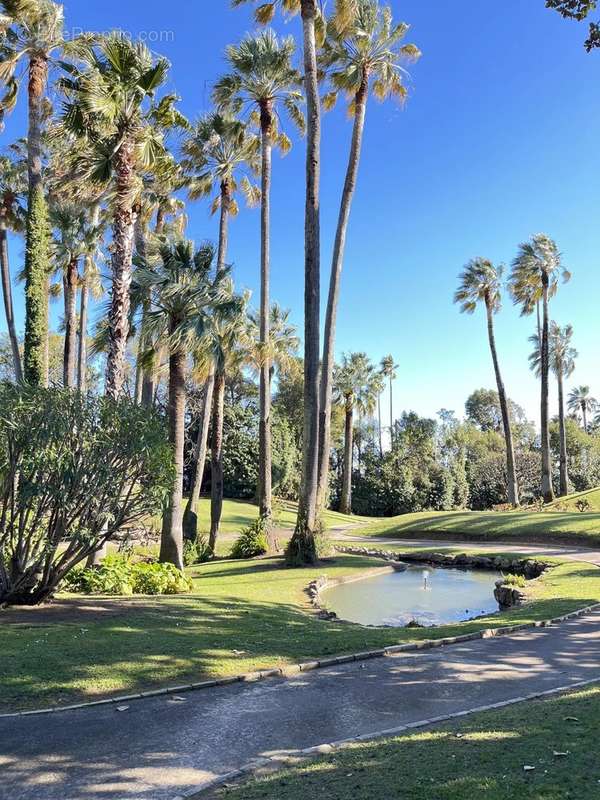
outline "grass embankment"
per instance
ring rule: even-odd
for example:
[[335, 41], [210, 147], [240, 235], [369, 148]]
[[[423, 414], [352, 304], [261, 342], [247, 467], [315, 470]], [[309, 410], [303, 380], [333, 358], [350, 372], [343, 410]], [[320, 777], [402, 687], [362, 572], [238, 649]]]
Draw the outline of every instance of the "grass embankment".
[[579, 511], [577, 505], [579, 501], [586, 501], [589, 505], [589, 510], [592, 511], [600, 512], [600, 488], [595, 488], [572, 494], [565, 497], [557, 498], [549, 507], [558, 511], [562, 510], [575, 511]]
[[597, 721], [600, 717], [600, 689], [595, 688], [541, 701], [520, 704], [501, 710], [476, 714], [458, 721], [380, 741], [353, 745], [334, 754], [309, 761], [270, 776], [217, 792], [213, 797], [230, 800], [303, 800], [307, 797], [322, 797], [328, 800], [392, 800], [464, 800], [468, 798], [536, 800], [591, 800], [600, 797], [600, 746], [597, 735]]
[[73, 608], [57, 605], [42, 609], [0, 611], [0, 709], [4, 711], [76, 702], [220, 676], [398, 643], [465, 633], [492, 626], [550, 618], [600, 601], [600, 583], [597, 567], [573, 562], [560, 564], [535, 584], [535, 600], [527, 606], [484, 619], [431, 629], [369, 628], [320, 620], [308, 610], [305, 588], [312, 579], [324, 573], [333, 578], [354, 574], [381, 563], [367, 558], [344, 556], [318, 568], [284, 569], [279, 559], [216, 562], [189, 570], [194, 580], [194, 593], [184, 597], [140, 598], [74, 598]]

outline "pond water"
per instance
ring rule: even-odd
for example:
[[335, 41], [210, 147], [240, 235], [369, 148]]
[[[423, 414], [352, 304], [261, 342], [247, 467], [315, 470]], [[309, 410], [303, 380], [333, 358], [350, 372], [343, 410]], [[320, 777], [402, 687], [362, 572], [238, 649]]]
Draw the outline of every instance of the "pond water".
[[435, 568], [425, 565], [411, 565], [404, 571], [387, 572], [360, 580], [334, 586], [322, 592], [322, 605], [342, 619], [366, 625], [404, 626], [413, 620], [426, 626], [459, 622], [478, 616], [498, 612], [499, 607], [493, 595], [495, 583], [501, 576], [499, 572], [487, 570], [464, 570], [453, 568]]

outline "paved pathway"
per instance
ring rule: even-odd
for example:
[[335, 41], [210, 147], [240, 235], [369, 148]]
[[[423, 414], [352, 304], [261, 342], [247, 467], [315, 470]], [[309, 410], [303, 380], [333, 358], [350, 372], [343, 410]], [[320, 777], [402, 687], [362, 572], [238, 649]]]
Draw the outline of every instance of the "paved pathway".
[[227, 772], [265, 754], [311, 746], [503, 700], [600, 677], [600, 611], [556, 626], [498, 638], [339, 666], [303, 674], [287, 680], [274, 679], [255, 684], [240, 684], [182, 695], [182, 700], [166, 697], [129, 702], [127, 710], [120, 712], [113, 705], [60, 713], [0, 720], [0, 800], [169, 800], [214, 776]]

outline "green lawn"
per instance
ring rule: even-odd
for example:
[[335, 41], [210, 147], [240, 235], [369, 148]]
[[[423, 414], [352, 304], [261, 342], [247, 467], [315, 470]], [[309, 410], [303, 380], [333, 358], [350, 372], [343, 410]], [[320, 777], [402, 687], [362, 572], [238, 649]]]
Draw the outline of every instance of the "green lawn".
[[559, 498], [550, 506], [560, 510], [578, 511], [576, 503], [580, 500], [586, 500], [589, 504], [590, 511], [595, 511], [600, 512], [600, 487], [591, 489], [569, 495], [563, 498]]
[[525, 511], [493, 512], [457, 511], [453, 512], [423, 512], [373, 520], [360, 529], [360, 535], [385, 537], [412, 538], [446, 538], [450, 536], [473, 541], [512, 540], [523, 543], [566, 544], [579, 544], [583, 546], [600, 546], [600, 513], [551, 511], [547, 512]]
[[302, 660], [426, 638], [437, 638], [498, 625], [545, 619], [600, 601], [599, 571], [588, 564], [570, 562], [559, 565], [537, 583], [535, 601], [525, 607], [486, 619], [431, 629], [368, 628], [319, 620], [308, 610], [304, 590], [310, 580], [324, 573], [333, 578], [358, 572], [382, 562], [347, 555], [319, 568], [285, 569], [278, 559], [245, 562], [224, 560], [192, 569], [194, 593], [184, 597], [143, 599], [92, 599], [91, 608], [71, 620], [44, 624], [46, 617], [34, 608], [29, 622], [17, 625], [9, 624], [17, 610], [0, 611], [0, 706], [1, 710], [70, 703], [160, 686], [201, 680], [205, 676], [221, 676], [293, 663]]
[[[383, 740], [359, 744], [233, 788], [222, 789], [213, 796], [224, 800], [304, 800], [308, 797], [332, 800], [426, 800], [489, 800], [597, 800], [600, 796], [600, 744], [596, 733], [600, 714], [600, 689], [594, 688], [549, 699], [520, 704], [496, 711], [480, 713], [457, 721]], [[536, 769], [526, 771], [525, 765]]]

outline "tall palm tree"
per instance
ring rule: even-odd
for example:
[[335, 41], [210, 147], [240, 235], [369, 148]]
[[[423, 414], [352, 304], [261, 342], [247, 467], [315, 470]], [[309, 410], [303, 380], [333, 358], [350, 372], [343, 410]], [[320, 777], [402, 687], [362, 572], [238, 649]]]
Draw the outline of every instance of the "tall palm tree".
[[[573, 329], [571, 325], [567, 325], [562, 328], [555, 322], [551, 321], [549, 327], [549, 358], [550, 368], [556, 376], [558, 389], [560, 473], [559, 483], [560, 487], [559, 496], [566, 496], [569, 492], [569, 484], [565, 419], [564, 388], [564, 379], [571, 376], [575, 368], [575, 360], [578, 355], [577, 351], [571, 344]], [[536, 333], [529, 339], [536, 345], [530, 356], [530, 365], [539, 377], [541, 370], [541, 354], [538, 346], [538, 338]]]
[[337, 311], [348, 226], [360, 162], [367, 105], [370, 92], [381, 102], [391, 96], [403, 103], [407, 95], [404, 79], [405, 71], [400, 64], [407, 60], [416, 60], [421, 54], [415, 45], [402, 43], [409, 26], [405, 23], [393, 24], [390, 7], [382, 8], [377, 0], [358, 0], [350, 17], [346, 4], [338, 0], [333, 24], [329, 25], [321, 59], [322, 66], [327, 72], [333, 90], [324, 97], [324, 108], [334, 107], [339, 92], [343, 92], [349, 99], [349, 112], [354, 119], [352, 136], [344, 186], [341, 199], [333, 252], [325, 325], [320, 389], [319, 458], [319, 506], [323, 504], [328, 483], [330, 452], [331, 405]]
[[21, 357], [16, 329], [12, 296], [8, 243], [8, 232], [23, 232], [25, 225], [26, 213], [22, 203], [26, 193], [26, 178], [20, 164], [9, 156], [1, 156], [0, 161], [0, 267], [3, 297], [7, 326], [12, 353], [15, 376], [18, 383], [22, 380], [23, 374]]
[[580, 386], [575, 388], [569, 393], [568, 402], [568, 406], [569, 410], [577, 414], [581, 413], [584, 431], [589, 433], [588, 420], [588, 415], [594, 412], [598, 405], [597, 400], [590, 395], [590, 386]]
[[155, 60], [149, 49], [140, 42], [134, 43], [123, 34], [114, 33], [100, 37], [92, 44], [83, 43], [78, 52], [83, 66], [79, 69], [72, 68], [69, 78], [63, 80], [62, 85], [68, 96], [63, 113], [63, 124], [66, 129], [85, 139], [89, 146], [87, 158], [81, 158], [79, 167], [81, 176], [90, 182], [112, 186], [112, 282], [108, 332], [109, 343], [105, 386], [108, 396], [119, 397], [123, 388], [126, 349], [129, 332], [130, 291], [135, 223], [137, 211], [135, 202], [140, 193], [141, 175], [164, 155], [163, 135], [157, 124], [154, 96], [166, 79], [170, 63], [165, 58]]
[[570, 274], [562, 264], [561, 255], [555, 242], [545, 234], [535, 234], [531, 240], [520, 245], [518, 254], [513, 262], [509, 282], [509, 289], [515, 303], [521, 306], [521, 315], [533, 314], [537, 300], [541, 294], [542, 310], [542, 327], [540, 365], [541, 387], [541, 451], [542, 459], [541, 492], [545, 503], [551, 502], [554, 498], [549, 434], [548, 394], [549, 385], [549, 300], [557, 293], [559, 277], [566, 281], [570, 279]]
[[195, 251], [192, 241], [179, 240], [163, 244], [160, 250], [160, 262], [152, 268], [141, 268], [136, 275], [136, 281], [141, 288], [151, 290], [153, 309], [146, 315], [145, 324], [166, 343], [169, 351], [169, 440], [174, 452], [175, 477], [164, 517], [161, 537], [160, 560], [175, 564], [179, 569], [183, 569], [183, 549], [182, 510], [186, 393], [185, 384], [186, 364], [190, 351], [200, 343], [207, 334], [210, 315], [219, 311], [220, 286], [211, 284], [210, 273], [214, 252], [212, 245], [205, 245]]
[[[226, 57], [231, 71], [220, 79], [215, 86], [213, 96], [218, 107], [241, 113], [246, 106], [258, 116], [261, 136], [261, 262], [260, 325], [260, 345], [268, 355], [270, 332], [270, 228], [272, 149], [275, 142], [285, 153], [290, 147], [289, 139], [277, 130], [279, 106], [285, 107], [289, 115], [303, 132], [304, 118], [299, 108], [302, 96], [298, 88], [301, 82], [300, 74], [292, 65], [295, 49], [294, 39], [290, 36], [280, 42], [273, 31], [268, 30], [257, 35], [248, 36], [237, 46], [228, 46]], [[262, 519], [268, 520], [272, 515], [271, 478], [272, 467], [271, 444], [271, 428], [270, 363], [267, 355], [261, 358], [259, 400], [259, 512]]]
[[387, 378], [389, 383], [389, 401], [390, 423], [389, 429], [390, 433], [390, 442], [392, 449], [394, 444], [394, 431], [393, 408], [393, 382], [396, 378], [397, 369], [399, 368], [399, 365], [395, 363], [394, 358], [391, 354], [381, 359], [381, 371], [383, 376]]
[[87, 348], [89, 305], [90, 296], [98, 300], [103, 294], [103, 288], [98, 263], [102, 258], [101, 246], [105, 230], [105, 224], [101, 217], [101, 203], [99, 198], [90, 200], [90, 205], [86, 210], [89, 216], [90, 236], [86, 238], [84, 254], [84, 266], [80, 281], [79, 329], [78, 334], [77, 379], [77, 387], [80, 392], [85, 392], [87, 388]]
[[519, 495], [515, 461], [514, 448], [508, 402], [501, 373], [495, 340], [494, 327], [494, 315], [501, 309], [501, 299], [503, 267], [495, 265], [487, 259], [479, 257], [468, 262], [459, 278], [460, 282], [453, 301], [459, 304], [461, 312], [472, 313], [476, 310], [478, 303], [483, 303], [486, 310], [488, 339], [492, 358], [500, 406], [505, 440], [507, 471], [507, 491], [509, 503], [514, 507], [519, 506]]
[[354, 415], [356, 408], [367, 414], [374, 409], [379, 385], [377, 372], [365, 353], [352, 353], [343, 356], [341, 365], [336, 369], [335, 382], [335, 392], [336, 402], [343, 403], [345, 414], [344, 453], [342, 488], [340, 504], [340, 511], [345, 514], [352, 514], [352, 490]]
[[0, 81], [6, 86], [6, 93], [2, 101], [2, 110], [11, 110], [16, 103], [20, 79], [17, 71], [22, 60], [27, 62], [28, 99], [28, 134], [27, 139], [28, 185], [25, 272], [25, 311], [24, 376], [27, 381], [36, 384], [46, 384], [48, 379], [48, 278], [50, 241], [46, 200], [44, 193], [42, 170], [42, 134], [45, 117], [44, 103], [48, 79], [49, 61], [52, 53], [63, 45], [64, 8], [51, 0], [0, 0], [0, 29], [4, 42], [0, 64]]

